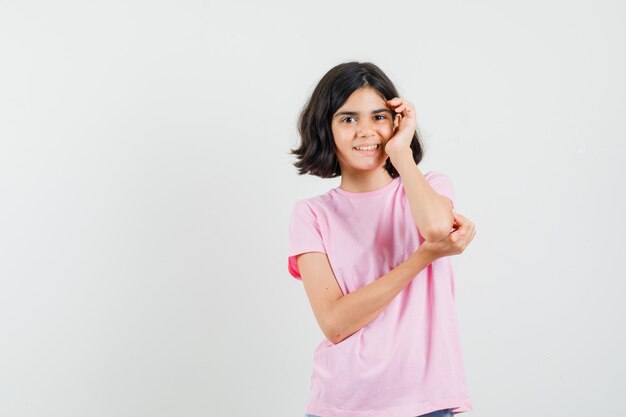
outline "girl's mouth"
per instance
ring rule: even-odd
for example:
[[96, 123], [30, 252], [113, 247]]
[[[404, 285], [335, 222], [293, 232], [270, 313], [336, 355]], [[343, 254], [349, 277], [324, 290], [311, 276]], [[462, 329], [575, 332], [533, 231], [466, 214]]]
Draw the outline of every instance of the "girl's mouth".
[[374, 154], [378, 152], [380, 148], [381, 144], [377, 144], [374, 146], [370, 146], [355, 148], [357, 147], [353, 147], [354, 150], [360, 153], [367, 154]]

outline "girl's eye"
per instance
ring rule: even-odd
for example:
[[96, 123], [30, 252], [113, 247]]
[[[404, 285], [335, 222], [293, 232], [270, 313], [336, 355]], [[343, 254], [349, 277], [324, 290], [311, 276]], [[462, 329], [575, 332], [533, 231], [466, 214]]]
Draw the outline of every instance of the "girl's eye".
[[[384, 115], [375, 115], [375, 120], [382, 120], [386, 119], [386, 116]], [[342, 123], [350, 123], [349, 119], [350, 120], [355, 118], [353, 117], [347, 117], [343, 119], [342, 118]]]

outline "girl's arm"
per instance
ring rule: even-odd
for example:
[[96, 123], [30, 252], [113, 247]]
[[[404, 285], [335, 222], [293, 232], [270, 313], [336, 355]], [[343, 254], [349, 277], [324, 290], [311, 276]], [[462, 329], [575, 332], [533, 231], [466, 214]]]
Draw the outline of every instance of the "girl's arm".
[[415, 223], [419, 231], [426, 241], [438, 241], [445, 238], [451, 231], [454, 219], [452, 211], [452, 204], [450, 200], [434, 191], [416, 165], [410, 147], [402, 152], [393, 153], [390, 157], [391, 162], [400, 175], [411, 209]]
[[437, 255], [426, 249], [423, 245], [403, 262], [383, 276], [351, 293], [343, 295], [336, 281], [325, 254], [317, 252], [304, 253], [298, 256], [297, 260], [303, 283], [314, 313], [320, 327], [328, 340], [334, 344], [339, 343], [365, 326], [375, 319], [421, 270], [437, 259]]
[[391, 162], [400, 175], [411, 209], [416, 226], [426, 241], [439, 241], [445, 238], [450, 232], [453, 226], [454, 220], [451, 201], [435, 192], [419, 170], [414, 160], [410, 146], [414, 134], [416, 130], [416, 111], [413, 103], [406, 99], [396, 97], [386, 102], [396, 112], [394, 124], [394, 135], [384, 145], [384, 150], [389, 156]]
[[438, 258], [462, 253], [476, 233], [474, 224], [463, 216], [456, 214], [455, 220], [460, 227], [440, 241], [424, 243], [403, 262], [376, 280], [344, 296], [331, 269], [326, 253], [310, 252], [299, 255], [297, 260], [303, 283], [316, 318], [327, 339], [334, 344], [338, 344], [373, 321], [408, 284], [421, 271]]

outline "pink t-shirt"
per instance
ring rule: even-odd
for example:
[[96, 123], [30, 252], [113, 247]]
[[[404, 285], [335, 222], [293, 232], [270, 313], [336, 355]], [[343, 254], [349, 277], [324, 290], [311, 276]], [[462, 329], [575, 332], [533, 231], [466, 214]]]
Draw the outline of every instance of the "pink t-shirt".
[[[464, 369], [454, 303], [454, 278], [449, 256], [436, 260], [418, 274], [372, 322], [335, 345], [324, 338], [314, 351], [309, 399], [304, 412], [324, 417], [413, 417], [443, 409], [452, 409], [453, 414], [472, 410]], [[405, 261], [424, 241], [414, 222], [401, 178], [396, 176], [388, 185], [370, 192], [349, 192], [337, 187], [323, 194], [295, 202], [289, 222], [288, 270], [293, 277], [301, 280], [295, 255], [306, 252], [322, 252], [326, 254], [339, 286], [344, 295], [371, 283]], [[454, 203], [454, 190], [448, 177], [444, 173], [431, 171], [423, 175], [436, 192], [447, 197]]]

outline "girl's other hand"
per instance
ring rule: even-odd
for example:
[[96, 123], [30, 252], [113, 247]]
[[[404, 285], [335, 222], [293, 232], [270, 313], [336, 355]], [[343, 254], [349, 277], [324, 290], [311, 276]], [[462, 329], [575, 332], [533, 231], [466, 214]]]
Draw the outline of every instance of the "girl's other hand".
[[452, 210], [454, 217], [454, 228], [445, 239], [439, 241], [433, 242], [424, 241], [417, 250], [427, 253], [433, 261], [439, 258], [452, 255], [456, 255], [462, 253], [475, 236], [476, 232], [475, 225], [467, 218], [459, 214]]
[[406, 99], [396, 97], [387, 101], [388, 106], [395, 112], [394, 121], [394, 134], [384, 145], [384, 151], [391, 157], [398, 153], [404, 152], [410, 149], [410, 145], [416, 130], [416, 111], [414, 105]]

